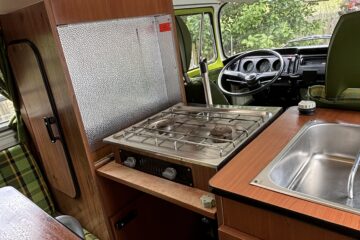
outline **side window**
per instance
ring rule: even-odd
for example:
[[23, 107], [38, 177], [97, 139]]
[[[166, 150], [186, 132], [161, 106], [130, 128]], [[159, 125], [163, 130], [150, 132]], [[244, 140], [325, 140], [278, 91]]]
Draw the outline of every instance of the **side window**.
[[[7, 127], [9, 122], [13, 116], [14, 116], [15, 112], [13, 105], [13, 103], [2, 95], [0, 93], [0, 130]], [[0, 80], [3, 76], [0, 70]]]
[[4, 126], [7, 126], [8, 123], [14, 115], [15, 114], [13, 106], [13, 103], [0, 94], [0, 128]]
[[[198, 13], [200, 14], [186, 15], [180, 16], [185, 23], [188, 28], [189, 29], [192, 41], [192, 53], [191, 57], [190, 70], [198, 67], [199, 65], [198, 53], [199, 51], [200, 28], [201, 18], [202, 14]], [[203, 40], [202, 53], [203, 57], [206, 57], [209, 63], [216, 61], [216, 50], [214, 37], [213, 30], [211, 22], [210, 14], [205, 14], [204, 16], [203, 37], [202, 42]]]

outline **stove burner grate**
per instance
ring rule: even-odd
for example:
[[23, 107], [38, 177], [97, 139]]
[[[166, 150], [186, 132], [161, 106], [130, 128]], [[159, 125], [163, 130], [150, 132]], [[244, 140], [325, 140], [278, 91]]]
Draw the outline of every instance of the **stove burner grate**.
[[220, 157], [222, 157], [236, 147], [237, 143], [248, 137], [250, 132], [255, 131], [263, 122], [265, 118], [261, 115], [253, 115], [247, 116], [246, 120], [244, 114], [234, 114], [226, 113], [226, 114], [206, 112], [192, 113], [194, 112], [185, 113], [171, 110], [162, 112], [159, 116], [147, 119], [144, 123], [124, 130], [121, 137], [130, 141], [134, 136], [142, 138], [141, 143], [150, 142], [157, 147], [162, 147], [167, 144], [168, 147], [172, 145], [173, 150], [180, 151], [186, 146], [193, 146], [198, 151], [205, 148], [217, 150]]
[[[224, 140], [222, 139], [232, 140], [233, 138], [232, 134], [233, 132], [232, 128], [228, 126], [215, 126], [210, 132], [210, 136], [220, 139]], [[219, 141], [213, 141], [216, 143]]]
[[280, 113], [281, 109], [273, 107], [238, 107], [208, 108], [176, 105], [152, 116], [105, 139], [104, 141], [135, 149], [153, 152], [161, 156], [179, 159], [186, 161], [196, 162], [201, 165], [209, 165], [214, 166], [244, 146], [255, 136], [266, 127], [268, 123]]

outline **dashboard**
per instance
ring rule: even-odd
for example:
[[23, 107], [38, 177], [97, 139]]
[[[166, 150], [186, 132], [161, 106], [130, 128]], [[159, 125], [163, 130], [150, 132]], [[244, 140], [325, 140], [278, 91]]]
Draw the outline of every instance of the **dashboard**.
[[[237, 62], [232, 66], [229, 68], [232, 70], [238, 71], [249, 74], [252, 73], [261, 73], [275, 71], [279, 71], [281, 66], [280, 61], [278, 58], [270, 56], [250, 56], [252, 57], [248, 57], [244, 58]], [[289, 73], [293, 71], [293, 69], [291, 69], [294, 65], [291, 56], [284, 56], [285, 66], [285, 72]]]
[[[289, 107], [297, 104], [298, 102], [306, 97], [308, 87], [314, 85], [325, 85], [325, 77], [328, 46], [313, 46], [311, 47], [283, 48], [282, 49], [272, 49], [277, 52], [283, 57], [285, 66], [283, 71], [280, 76], [269, 88], [269, 89], [253, 96], [253, 100], [250, 104], [257, 105], [261, 105]], [[253, 54], [238, 60], [229, 67], [229, 70], [246, 74], [272, 72], [278, 71], [280, 68], [280, 61], [275, 55], [267, 55], [262, 54]], [[230, 79], [225, 80], [225, 87], [228, 89], [238, 89], [238, 86]], [[223, 61], [226, 64], [237, 56], [235, 56]], [[231, 101], [236, 101], [236, 99], [231, 99]]]
[[[325, 46], [319, 46], [315, 47], [289, 48], [273, 49], [282, 55], [285, 65], [284, 71], [282, 72], [281, 76], [277, 82], [285, 81], [299, 81], [305, 85], [322, 84], [324, 83], [328, 48]], [[248, 74], [253, 73], [261, 73], [278, 71], [280, 68], [280, 62], [278, 58], [272, 55], [252, 55], [239, 60], [230, 66], [230, 70], [237, 71]]]

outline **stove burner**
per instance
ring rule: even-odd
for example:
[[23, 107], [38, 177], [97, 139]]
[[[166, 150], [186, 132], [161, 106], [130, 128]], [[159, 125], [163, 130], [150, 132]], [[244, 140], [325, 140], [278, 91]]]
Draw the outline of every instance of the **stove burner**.
[[232, 140], [232, 133], [233, 131], [231, 127], [227, 126], [215, 126], [210, 132], [210, 136], [211, 136], [218, 139], [219, 140], [212, 140], [216, 143], [222, 143], [221, 139]]
[[[176, 162], [181, 165], [186, 166], [190, 164], [198, 165], [205, 168], [218, 169], [233, 155], [242, 148], [271, 122], [275, 118], [279, 115], [281, 108], [275, 108], [244, 106], [245, 107], [231, 106], [224, 108], [209, 108], [186, 106], [179, 105], [162, 111], [150, 117], [115, 134], [104, 139], [104, 142], [118, 145], [119, 149], [124, 150], [128, 148], [140, 153], [149, 154], [157, 158], [171, 162]], [[194, 176], [194, 184], [198, 175]]]
[[[159, 121], [158, 121], [154, 123], [152, 128], [155, 129], [157, 129], [159, 134], [166, 134], [174, 129], [175, 120], [173, 119], [164, 119]], [[170, 132], [169, 134], [171, 134]]]

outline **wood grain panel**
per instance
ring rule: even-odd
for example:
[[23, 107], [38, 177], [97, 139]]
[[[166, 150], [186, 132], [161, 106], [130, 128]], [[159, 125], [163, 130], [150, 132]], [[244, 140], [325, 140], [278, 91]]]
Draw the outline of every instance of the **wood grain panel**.
[[0, 0], [0, 15], [1, 15], [13, 12], [17, 10], [21, 9], [39, 2], [43, 0], [15, 0], [17, 1], [11, 0]]
[[96, 171], [99, 175], [146, 193], [193, 211], [212, 219], [216, 219], [216, 208], [207, 209], [201, 206], [200, 197], [205, 194], [211, 194], [202, 190], [185, 186], [157, 177], [132, 169], [121, 165], [115, 162], [111, 162], [100, 168]]
[[[201, 216], [191, 211], [175, 205], [167, 203], [159, 198], [151, 196], [135, 189], [119, 183], [108, 178], [99, 176], [98, 181], [100, 191], [105, 207], [104, 208], [107, 218], [111, 220], [107, 223], [112, 235], [111, 239], [144, 239], [143, 234], [149, 239], [169, 239], [169, 235], [173, 239], [203, 239], [195, 237], [201, 232], [200, 220]], [[128, 213], [134, 210], [139, 214], [125, 229], [120, 230], [114, 229], [114, 224]], [[112, 156], [109, 156], [96, 162], [97, 169], [102, 167], [111, 162]], [[142, 226], [142, 232], [137, 231], [138, 226]], [[165, 211], [165, 206], [169, 209]], [[172, 220], [168, 221], [169, 217]]]
[[114, 230], [114, 221], [120, 220], [120, 215], [122, 216], [126, 210], [127, 206], [137, 199], [142, 193], [134, 189], [118, 183], [112, 180], [97, 176], [97, 185], [98, 183], [101, 198], [104, 205], [104, 212], [106, 219], [110, 219], [104, 223], [108, 224], [107, 225], [108, 230], [110, 235], [110, 239], [116, 239], [116, 233]]
[[260, 240], [260, 239], [249, 235], [238, 231], [232, 228], [223, 225], [221, 226], [220, 226], [218, 230], [219, 232], [219, 239], [222, 240]]
[[166, 0], [134, 0], [130, 1], [120, 0], [104, 0], [100, 1], [96, 0], [74, 0], [70, 1], [66, 0], [45, 0], [45, 2], [49, 3], [54, 13], [56, 24], [61, 25], [74, 23], [95, 21], [102, 20], [143, 16], [161, 14], [173, 14], [173, 8], [172, 1]]
[[[113, 231], [113, 239], [119, 240], [126, 239], [143, 239], [150, 238], [148, 237], [146, 229], [148, 228], [149, 224], [144, 224], [142, 221], [142, 215], [141, 211], [139, 214], [138, 199], [134, 199], [131, 203], [124, 207], [115, 214], [110, 218], [110, 223]], [[122, 229], [118, 229], [115, 227], [118, 221], [125, 218], [128, 215], [132, 213], [137, 215]], [[142, 226], [140, 232], [139, 230], [139, 226]], [[114, 182], [118, 185], [120, 185], [118, 183]]]
[[[201, 231], [200, 220], [201, 216], [191, 211], [167, 202], [156, 197], [154, 197], [104, 177], [98, 177], [98, 181], [100, 185], [101, 196], [105, 205], [105, 211], [109, 220], [109, 227], [113, 235], [110, 239], [149, 239], [166, 240], [170, 238], [173, 240], [196, 239], [203, 239], [197, 236]], [[138, 214], [124, 229], [119, 230], [114, 227], [116, 222], [125, 217], [128, 213], [134, 211]], [[97, 166], [100, 168], [106, 164], [109, 158], [105, 158], [97, 162]], [[141, 231], [138, 230], [141, 225]]]
[[307, 116], [299, 115], [296, 106], [288, 110], [238, 154], [221, 170], [210, 181], [210, 185], [215, 188], [224, 191], [249, 198], [308, 216], [316, 218], [352, 229], [356, 230], [360, 230], [360, 218], [358, 215], [315, 203], [293, 197], [251, 185], [250, 183], [262, 169], [270, 163], [302, 127], [305, 123], [311, 120], [317, 120], [333, 122], [344, 122], [360, 124], [360, 112], [325, 109], [317, 109], [315, 115], [311, 116]]
[[23, 44], [21, 45], [11, 46], [9, 50], [9, 55], [12, 68], [15, 78], [27, 112], [34, 136], [34, 140], [36, 143], [46, 171], [47, 178], [52, 186], [53, 187], [71, 197], [75, 197], [76, 193], [75, 187], [61, 142], [52, 143], [45, 127], [43, 117], [54, 117], [49, 101], [39, 68], [36, 61], [34, 54], [29, 46]]
[[0, 239], [32, 239], [55, 240], [60, 240], [64, 239], [75, 240], [81, 239], [45, 212], [15, 189], [11, 187], [5, 187], [0, 189], [0, 210], [1, 214], [0, 221]]
[[[49, 75], [57, 106], [68, 144], [80, 188], [81, 194], [78, 199], [72, 200], [54, 189], [52, 191], [58, 204], [58, 210], [64, 213], [72, 215], [79, 219], [84, 226], [102, 239], [108, 239], [109, 235], [105, 227], [107, 216], [104, 212], [107, 202], [100, 203], [101, 192], [98, 188], [102, 186], [95, 184], [96, 177], [93, 162], [105, 156], [111, 152], [111, 148], [107, 146], [94, 150], [90, 150], [87, 141], [70, 78], [56, 29], [56, 25], [87, 21], [103, 20], [124, 17], [132, 17], [144, 15], [165, 14], [173, 14], [172, 0], [140, 1], [117, 1], [113, 0], [97, 1], [67, 1], [45, 0], [45, 9], [41, 3], [8, 15], [2, 16], [0, 20], [6, 29], [5, 34], [8, 41], [20, 38], [29, 38], [38, 45], [46, 63], [46, 68]], [[46, 22], [47, 28], [39, 28], [35, 22], [40, 20]], [[184, 88], [182, 88], [182, 95], [185, 102]], [[178, 80], [182, 86], [181, 76]], [[179, 53], [176, 58], [179, 60]]]
[[241, 203], [224, 198], [223, 197], [224, 225], [236, 229], [249, 235], [258, 237], [259, 239], [270, 240], [286, 239], [289, 240], [317, 240], [321, 239], [332, 240], [346, 240], [355, 239], [331, 231], [331, 229], [326, 229], [307, 223], [290, 218], [279, 214]]
[[160, 199], [147, 194], [142, 194], [119, 212], [110, 218], [113, 226], [130, 212], [135, 213], [135, 217], [121, 229], [112, 228], [115, 234], [114, 240], [121, 240], [132, 239], [136, 240], [140, 239], [159, 240], [198, 240], [209, 239], [204, 236], [204, 231], [201, 222], [201, 216], [191, 211], [182, 208]]
[[[26, 129], [28, 134], [29, 134], [31, 139], [35, 139], [35, 136], [32, 130], [32, 129], [29, 118], [27, 114], [25, 106], [22, 98], [20, 94], [19, 92], [18, 94], [18, 89], [16, 89], [17, 93], [17, 94], [19, 98], [20, 104], [19, 102], [20, 109], [20, 113]], [[39, 152], [38, 148], [36, 147], [35, 147], [37, 152]]]
[[193, 176], [194, 182], [194, 186], [205, 191], [210, 191], [209, 182], [210, 178], [214, 176], [216, 172], [216, 170], [212, 168], [208, 167], [206, 167], [194, 164], [189, 165], [192, 169]]
[[216, 195], [215, 197], [216, 201], [217, 212], [217, 216], [218, 226], [222, 226], [223, 224], [223, 212], [222, 201], [222, 197]]
[[[80, 191], [80, 197], [76, 199], [72, 199], [53, 188], [51, 189], [60, 212], [71, 215], [77, 218], [83, 226], [102, 239], [109, 239], [100, 198], [95, 181], [95, 171], [93, 165], [93, 159], [88, 158], [87, 142], [83, 138], [84, 134], [81, 119], [76, 111], [77, 107], [75, 98], [70, 81], [66, 77], [66, 65], [61, 53], [61, 49], [56, 37], [56, 30], [51, 13], [47, 12], [43, 2], [8, 15], [1, 16], [1, 22], [7, 42], [16, 39], [28, 38], [37, 45], [45, 62], [45, 66], [58, 110], [71, 157], [73, 161], [74, 168], [79, 185]], [[99, 155], [106, 155], [103, 152]], [[99, 156], [95, 154], [90, 156]]]

